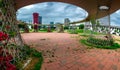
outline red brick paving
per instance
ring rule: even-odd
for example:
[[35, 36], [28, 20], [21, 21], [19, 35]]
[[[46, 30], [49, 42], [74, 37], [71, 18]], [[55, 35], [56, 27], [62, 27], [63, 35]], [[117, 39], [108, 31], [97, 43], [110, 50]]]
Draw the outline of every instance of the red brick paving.
[[24, 33], [26, 34], [22, 34], [22, 36], [26, 43], [37, 49], [38, 51], [42, 51], [44, 56], [44, 62], [42, 68], [42, 70], [120, 70], [120, 53], [115, 51], [115, 50], [96, 49], [86, 49], [86, 47], [84, 45], [80, 44], [79, 40], [76, 39], [76, 36], [78, 35], [63, 33]]

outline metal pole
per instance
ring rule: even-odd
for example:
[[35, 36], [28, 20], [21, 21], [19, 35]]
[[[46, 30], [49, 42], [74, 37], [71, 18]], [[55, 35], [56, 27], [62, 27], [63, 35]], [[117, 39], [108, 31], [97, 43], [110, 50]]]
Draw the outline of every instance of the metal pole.
[[111, 27], [110, 23], [111, 25], [110, 20], [110, 15], [108, 10], [108, 30], [110, 34], [110, 25]]

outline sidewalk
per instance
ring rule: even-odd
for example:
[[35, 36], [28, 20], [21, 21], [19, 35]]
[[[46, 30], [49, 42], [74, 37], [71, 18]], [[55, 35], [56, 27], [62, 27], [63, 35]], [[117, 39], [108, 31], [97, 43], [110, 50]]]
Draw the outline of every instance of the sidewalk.
[[39, 51], [43, 51], [44, 59], [44, 61], [43, 65], [42, 70], [120, 70], [120, 52], [116, 52], [115, 50], [111, 50], [95, 49], [86, 49], [84, 45], [80, 44], [80, 42], [74, 38], [78, 35], [63, 33], [31, 33], [27, 34], [22, 34], [22, 35], [26, 43], [31, 45]]

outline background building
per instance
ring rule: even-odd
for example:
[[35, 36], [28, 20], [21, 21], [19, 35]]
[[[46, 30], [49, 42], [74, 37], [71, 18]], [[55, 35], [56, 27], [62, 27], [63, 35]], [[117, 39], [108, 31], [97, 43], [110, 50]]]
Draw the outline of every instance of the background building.
[[33, 13], [33, 19], [34, 29], [35, 33], [38, 29], [38, 25], [36, 24], [38, 24], [38, 20], [39, 14], [37, 13]]
[[[38, 23], [41, 24], [42, 24], [42, 16], [39, 16], [38, 19]], [[39, 29], [43, 26], [39, 25]]]
[[38, 19], [39, 16], [39, 13], [33, 13], [33, 24], [38, 24], [39, 17]]
[[42, 24], [42, 16], [39, 16], [38, 19], [38, 23], [41, 24]]
[[50, 27], [53, 28], [54, 28], [54, 22], [50, 22]]
[[67, 27], [70, 25], [70, 21], [69, 18], [65, 18], [64, 21], [64, 26]]

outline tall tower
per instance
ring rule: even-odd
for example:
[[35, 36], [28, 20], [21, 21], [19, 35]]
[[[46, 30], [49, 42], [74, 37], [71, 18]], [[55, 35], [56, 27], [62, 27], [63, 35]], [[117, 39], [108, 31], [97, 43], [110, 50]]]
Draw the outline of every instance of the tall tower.
[[[38, 23], [41, 24], [42, 24], [42, 16], [39, 16], [38, 19]], [[39, 25], [39, 30], [41, 27], [41, 25]]]
[[64, 24], [65, 26], [69, 26], [70, 22], [69, 18], [65, 18], [64, 20]]
[[38, 25], [36, 25], [40, 22], [38, 21], [39, 19], [39, 14], [37, 13], [33, 13], [33, 18], [34, 30], [35, 32], [38, 31]]
[[54, 22], [50, 22], [50, 27], [53, 28], [54, 28]]
[[38, 19], [39, 21], [39, 14], [37, 13], [33, 13], [33, 24], [38, 24], [39, 23]]
[[39, 16], [38, 21], [39, 24], [42, 24], [42, 16]]

